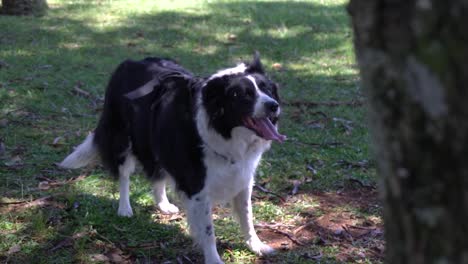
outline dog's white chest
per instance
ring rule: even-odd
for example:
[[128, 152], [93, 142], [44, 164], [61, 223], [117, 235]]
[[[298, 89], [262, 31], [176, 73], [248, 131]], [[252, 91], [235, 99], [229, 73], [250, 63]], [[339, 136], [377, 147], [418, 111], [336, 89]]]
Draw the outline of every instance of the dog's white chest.
[[216, 154], [206, 157], [207, 171], [205, 187], [213, 201], [222, 202], [228, 202], [243, 189], [247, 188], [251, 184], [253, 184], [253, 179], [256, 167], [262, 155], [258, 155], [249, 159], [237, 160], [230, 160]]
[[[238, 136], [239, 132], [234, 132], [235, 137], [233, 141], [223, 149], [217, 148], [224, 151], [218, 152], [208, 147], [205, 150], [205, 156], [204, 160], [206, 168], [206, 172], [205, 189], [213, 201], [224, 202], [229, 202], [242, 190], [253, 184], [253, 178], [257, 167], [263, 153], [270, 145], [266, 141], [254, 139], [250, 140], [235, 140]], [[240, 129], [241, 133], [245, 133], [245, 129]]]

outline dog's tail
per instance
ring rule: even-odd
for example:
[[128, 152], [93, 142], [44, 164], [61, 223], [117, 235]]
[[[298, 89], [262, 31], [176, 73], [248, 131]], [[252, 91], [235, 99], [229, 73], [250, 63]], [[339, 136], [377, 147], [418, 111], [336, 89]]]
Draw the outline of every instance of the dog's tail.
[[74, 151], [65, 158], [58, 166], [65, 168], [73, 169], [83, 167], [94, 161], [98, 158], [98, 151], [96, 146], [93, 141], [94, 141], [94, 133], [90, 133], [84, 141], [83, 143], [76, 147]]

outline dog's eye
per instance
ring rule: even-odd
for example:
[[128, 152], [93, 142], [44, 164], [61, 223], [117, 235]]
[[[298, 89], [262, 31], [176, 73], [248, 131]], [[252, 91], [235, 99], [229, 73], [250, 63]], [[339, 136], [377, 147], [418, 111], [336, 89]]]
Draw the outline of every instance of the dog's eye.
[[238, 97], [238, 94], [235, 90], [232, 94], [233, 97], [236, 98]]
[[255, 92], [253, 90], [249, 90], [245, 93], [250, 97], [255, 97]]

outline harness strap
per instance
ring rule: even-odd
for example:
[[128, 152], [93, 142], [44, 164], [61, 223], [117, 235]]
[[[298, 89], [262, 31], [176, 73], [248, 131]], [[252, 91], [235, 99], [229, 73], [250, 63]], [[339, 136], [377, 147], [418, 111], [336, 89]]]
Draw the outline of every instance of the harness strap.
[[183, 73], [171, 71], [166, 71], [155, 77], [154, 78], [142, 86], [131, 92], [124, 94], [125, 97], [131, 100], [134, 100], [145, 96], [149, 94], [154, 91], [154, 87], [160, 85], [163, 80], [170, 78], [182, 78], [187, 79], [192, 81], [193, 77]]
[[153, 78], [153, 79], [144, 85], [135, 90], [124, 95], [127, 98], [131, 100], [134, 100], [145, 96], [149, 94], [154, 91], [154, 87], [160, 84], [160, 82], [158, 78]]

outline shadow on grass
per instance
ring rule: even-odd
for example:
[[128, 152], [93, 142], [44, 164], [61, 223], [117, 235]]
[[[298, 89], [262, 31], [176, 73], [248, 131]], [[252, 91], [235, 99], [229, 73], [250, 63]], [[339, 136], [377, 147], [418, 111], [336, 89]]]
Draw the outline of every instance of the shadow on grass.
[[[54, 101], [51, 106], [58, 112], [62, 106], [69, 104], [68, 92], [77, 82], [81, 82], [84, 88], [96, 95], [102, 95], [108, 77], [117, 64], [127, 58], [141, 58], [147, 56], [158, 56], [175, 58], [188, 68], [201, 75], [207, 75], [220, 68], [231, 66], [238, 58], [249, 59], [254, 50], [259, 50], [267, 64], [278, 60], [285, 64], [296, 61], [303, 57], [312, 57], [317, 51], [335, 48], [348, 39], [344, 35], [347, 28], [346, 18], [341, 15], [342, 6], [326, 7], [310, 3], [290, 2], [252, 2], [210, 3], [204, 9], [193, 12], [175, 12], [171, 11], [149, 12], [143, 15], [137, 14], [118, 19], [110, 14], [108, 20], [76, 15], [78, 13], [105, 12], [109, 5], [97, 3], [91, 4], [76, 3], [52, 8], [48, 16], [41, 18], [11, 18], [5, 19], [0, 39], [4, 52], [2, 60], [10, 66], [1, 70], [2, 85], [8, 89], [21, 88], [17, 93], [30, 94], [3, 106], [15, 109], [24, 107], [51, 112], [50, 98]], [[277, 76], [280, 81], [294, 79], [294, 71]], [[234, 40], [229, 39], [230, 34], [235, 36]], [[8, 95], [0, 94], [7, 100]], [[302, 75], [300, 79], [309, 78]], [[77, 98], [80, 103], [86, 102]]]
[[6, 250], [14, 252], [4, 251], [0, 256], [0, 261], [7, 263], [81, 263], [109, 261], [121, 263], [126, 261], [152, 263], [161, 263], [165, 261], [172, 261], [183, 256], [187, 256], [191, 259], [196, 261], [202, 257], [192, 246], [191, 240], [184, 231], [174, 225], [162, 223], [160, 214], [151, 206], [143, 206], [133, 202], [134, 217], [129, 218], [117, 216], [118, 201], [95, 195], [80, 192], [71, 185], [63, 189], [58, 189], [59, 193], [51, 193], [51, 198], [44, 200], [32, 207], [25, 204], [11, 208], [0, 208], [5, 217], [10, 216], [14, 221], [27, 223], [17, 230], [4, 231], [2, 244], [7, 244], [12, 239], [20, 241], [16, 251], [13, 246]]
[[[229, 67], [241, 59], [246, 61], [256, 49], [260, 51], [264, 62], [273, 77], [285, 88], [282, 92], [285, 100], [319, 98], [346, 98], [359, 96], [354, 90], [350, 92], [340, 88], [355, 86], [355, 77], [348, 73], [338, 73], [333, 77], [293, 66], [299, 62], [313, 64], [319, 52], [333, 52], [349, 41], [349, 31], [343, 5], [329, 6], [299, 2], [221, 2], [213, 1], [200, 8], [185, 10], [181, 12], [151, 9], [147, 12], [125, 13], [120, 10], [109, 11], [111, 1], [98, 1], [86, 2], [68, 1], [72, 4], [52, 6], [47, 17], [0, 17], [0, 120], [7, 120], [7, 126], [0, 126], [0, 138], [6, 143], [6, 154], [0, 157], [0, 190], [11, 198], [23, 198], [21, 190], [36, 187], [35, 176], [40, 175], [58, 179], [69, 177], [68, 173], [48, 171], [54, 162], [61, 160], [70, 150], [72, 145], [82, 139], [86, 131], [94, 129], [107, 79], [117, 64], [127, 58], [139, 59], [148, 56], [172, 57], [198, 75], [207, 75], [220, 68]], [[124, 219], [116, 216], [116, 201], [72, 190], [74, 194], [68, 198], [57, 198], [66, 207], [55, 209], [51, 204], [24, 215], [12, 212], [12, 217], [29, 225], [13, 235], [19, 237], [23, 250], [9, 259], [15, 262], [63, 258], [63, 262], [80, 261], [80, 254], [103, 254], [107, 257], [118, 248], [133, 261], [159, 263], [186, 254], [193, 259], [201, 259], [190, 246], [191, 242], [175, 225], [158, 223], [151, 215], [152, 209], [134, 204], [135, 211], [140, 211], [134, 219]], [[259, 178], [273, 177], [281, 187], [291, 174], [304, 171], [306, 161], [312, 158], [322, 159], [333, 164], [340, 155], [359, 160], [367, 153], [354, 150], [354, 141], [349, 140], [349, 146], [341, 152], [310, 155], [310, 146], [297, 147], [291, 142], [275, 149], [267, 156], [272, 167], [262, 167], [267, 175]], [[300, 109], [299, 121], [293, 121], [296, 109], [285, 110], [285, 129], [290, 138], [297, 138], [307, 143], [326, 142], [333, 134], [320, 138], [308, 132], [307, 122], [315, 118], [313, 111]], [[312, 261], [302, 255], [321, 246], [314, 244], [315, 238], [304, 238], [305, 246], [295, 247], [271, 260], [280, 263], [286, 258], [293, 263]], [[233, 247], [245, 248], [239, 239], [230, 244], [227, 236], [220, 246], [226, 254]], [[261, 230], [264, 240], [285, 242], [284, 235], [279, 234], [280, 239], [274, 240], [270, 231]], [[78, 234], [86, 234], [72, 243], [52, 250], [62, 242]], [[342, 133], [332, 120], [335, 113], [331, 113], [325, 128]], [[282, 71], [273, 71], [271, 66], [275, 61], [290, 67]], [[74, 87], [87, 91], [89, 95], [72, 94]], [[326, 171], [315, 178], [325, 182], [330, 173]], [[16, 157], [20, 158], [18, 166], [4, 165]], [[220, 221], [222, 228], [231, 228], [233, 223]], [[231, 234], [239, 234], [236, 225]], [[4, 188], [9, 180], [11, 190]], [[143, 244], [150, 249], [137, 249]], [[313, 194], [312, 189], [307, 189], [307, 194]], [[59, 144], [50, 144], [58, 138]]]

